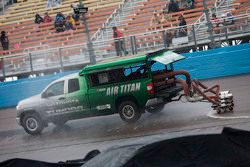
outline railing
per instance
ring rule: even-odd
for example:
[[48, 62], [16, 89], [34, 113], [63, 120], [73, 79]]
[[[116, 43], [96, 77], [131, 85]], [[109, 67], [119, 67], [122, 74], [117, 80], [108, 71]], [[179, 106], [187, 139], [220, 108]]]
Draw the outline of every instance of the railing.
[[119, 5], [118, 9], [115, 10], [110, 16], [107, 20], [102, 26], [102, 27], [98, 29], [96, 33], [93, 35], [92, 40], [102, 40], [108, 37], [110, 33], [110, 29], [109, 31], [107, 31], [107, 27], [116, 26], [121, 26], [123, 22], [129, 21], [125, 19], [128, 16], [130, 16], [134, 14], [135, 13], [134, 8], [138, 7], [140, 5], [134, 5], [137, 3], [144, 0], [123, 0], [121, 4]]
[[[69, 46], [54, 49], [50, 49], [38, 51], [17, 54], [15, 55], [4, 55], [0, 57], [0, 77], [3, 78], [7, 76], [15, 76], [25, 73], [31, 74], [38, 73], [48, 70], [63, 70], [67, 67], [77, 66], [89, 63], [89, 57], [86, 44]], [[133, 55], [146, 52], [152, 50], [163, 48], [174, 50], [179, 48], [188, 47], [195, 50], [200, 45], [204, 45], [210, 43], [209, 35], [205, 26], [203, 26], [199, 31], [195, 31], [195, 24], [187, 26], [188, 33], [186, 36], [178, 37], [176, 36], [181, 27], [162, 29], [158, 31], [152, 31], [131, 36], [125, 36], [124, 39], [126, 52], [123, 52], [124, 55]], [[249, 20], [250, 14], [246, 14], [235, 17], [234, 20], [235, 24], [231, 25], [226, 25], [226, 20], [221, 20], [222, 27], [214, 27], [214, 33], [215, 41], [219, 43], [223, 41], [229, 42], [230, 38], [236, 38], [250, 35], [250, 22]], [[101, 41], [102, 45], [97, 41], [93, 42], [97, 61], [116, 56], [113, 38], [108, 40]]]
[[[222, 7], [225, 7], [222, 5], [226, 3], [229, 8], [230, 4], [229, 6], [229, 0], [216, 0], [215, 2], [214, 9], [210, 9], [210, 13], [209, 11], [210, 17], [212, 13], [211, 12], [211, 11], [216, 13], [216, 14], [220, 11]], [[201, 25], [203, 25], [202, 23], [206, 22], [205, 13], [203, 13], [195, 23], [197, 25], [199, 25], [195, 27], [197, 31], [199, 29]], [[213, 10], [215, 11], [212, 11]]]
[[11, 4], [16, 3], [16, 0], [1, 0], [0, 3], [0, 15], [4, 14], [6, 9], [9, 7], [7, 6], [13, 5]]

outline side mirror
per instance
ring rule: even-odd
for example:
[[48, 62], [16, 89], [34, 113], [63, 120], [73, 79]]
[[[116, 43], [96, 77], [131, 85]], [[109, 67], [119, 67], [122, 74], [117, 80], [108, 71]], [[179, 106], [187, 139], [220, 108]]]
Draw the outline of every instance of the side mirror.
[[53, 96], [55, 96], [55, 94], [51, 92], [43, 92], [41, 97], [43, 98], [47, 98]]

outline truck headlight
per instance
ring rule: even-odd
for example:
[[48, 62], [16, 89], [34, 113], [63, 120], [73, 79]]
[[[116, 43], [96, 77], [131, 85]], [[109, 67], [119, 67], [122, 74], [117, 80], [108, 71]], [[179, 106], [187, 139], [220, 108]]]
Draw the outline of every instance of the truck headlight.
[[19, 103], [16, 107], [16, 110], [20, 110], [22, 107]]

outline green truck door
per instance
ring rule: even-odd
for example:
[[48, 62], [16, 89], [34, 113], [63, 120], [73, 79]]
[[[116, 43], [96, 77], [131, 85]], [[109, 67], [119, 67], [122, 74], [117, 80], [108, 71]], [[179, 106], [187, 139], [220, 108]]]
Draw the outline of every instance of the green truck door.
[[86, 95], [87, 91], [85, 80], [84, 77], [78, 77], [70, 79], [69, 79], [66, 86], [67, 88], [67, 92], [65, 95], [65, 108], [67, 109], [70, 114], [69, 116], [73, 118], [85, 117], [83, 116], [87, 114], [88, 114], [89, 108], [89, 102], [87, 94]]
[[89, 79], [90, 86], [88, 91], [90, 104], [92, 114], [100, 115], [111, 114], [111, 110], [114, 105], [113, 106], [114, 100], [114, 95], [117, 90], [116, 91], [116, 86], [113, 84], [109, 84], [109, 77], [107, 73], [105, 72], [101, 72], [103, 73], [98, 73], [90, 75], [88, 79]]

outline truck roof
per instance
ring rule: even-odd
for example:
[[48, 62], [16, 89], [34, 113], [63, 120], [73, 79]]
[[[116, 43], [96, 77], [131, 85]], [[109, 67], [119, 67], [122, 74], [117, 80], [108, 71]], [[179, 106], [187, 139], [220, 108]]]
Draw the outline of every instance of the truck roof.
[[88, 65], [83, 68], [79, 73], [81, 75], [98, 72], [106, 70], [110, 70], [118, 68], [121, 68], [127, 65], [131, 65], [131, 66], [135, 64], [146, 62], [148, 59], [151, 60], [157, 61], [163, 64], [169, 64], [180, 60], [186, 58], [183, 56], [178, 54], [171, 51], [168, 51], [164, 49], [163, 50], [159, 50], [144, 54], [145, 55], [127, 56], [121, 57], [117, 57], [110, 59], [98, 62], [97, 64], [92, 65]]

